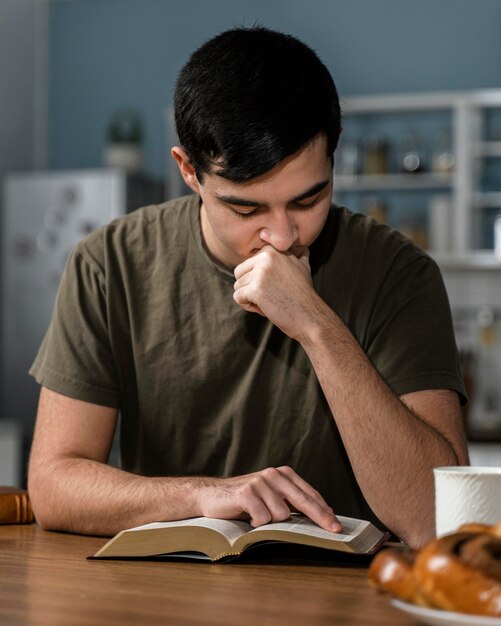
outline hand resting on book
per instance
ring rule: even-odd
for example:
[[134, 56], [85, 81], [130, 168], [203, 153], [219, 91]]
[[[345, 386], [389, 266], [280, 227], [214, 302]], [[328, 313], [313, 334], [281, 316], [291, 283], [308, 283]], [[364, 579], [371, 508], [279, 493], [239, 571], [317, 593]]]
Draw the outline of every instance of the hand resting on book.
[[223, 479], [207, 479], [207, 483], [202, 487], [199, 493], [200, 508], [203, 516], [211, 518], [249, 520], [251, 526], [256, 527], [272, 522], [278, 522], [288, 519], [291, 512], [301, 512], [325, 530], [340, 532], [342, 527], [332, 510], [319, 493], [288, 466], [269, 468], [247, 475]]
[[[142, 476], [108, 465], [107, 460], [117, 420], [117, 410], [63, 396], [44, 387], [40, 397], [40, 405], [30, 459], [29, 490], [38, 524], [45, 529], [110, 536], [124, 529], [158, 521], [176, 520], [203, 516], [208, 517], [249, 520], [253, 526], [289, 519], [290, 511], [303, 513], [325, 530], [341, 531], [334, 513], [318, 492], [289, 467], [269, 468], [239, 477], [217, 478], [202, 476]], [[73, 416], [68, 423], [67, 415]]]

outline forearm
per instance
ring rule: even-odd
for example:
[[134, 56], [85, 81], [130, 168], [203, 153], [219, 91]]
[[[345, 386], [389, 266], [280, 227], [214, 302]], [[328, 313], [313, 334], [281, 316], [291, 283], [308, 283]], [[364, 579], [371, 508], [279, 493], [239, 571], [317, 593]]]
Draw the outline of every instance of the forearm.
[[62, 459], [43, 468], [30, 466], [29, 487], [36, 519], [43, 528], [87, 534], [112, 535], [124, 529], [156, 521], [167, 521], [201, 516], [225, 519], [246, 519], [254, 526], [287, 519], [290, 515], [290, 508], [302, 512], [326, 530], [337, 532], [342, 529], [332, 510], [318, 493], [289, 467], [269, 468], [246, 475], [227, 478], [199, 477], [146, 477], [134, 475], [93, 460], [73, 457]]
[[43, 528], [88, 534], [112, 535], [123, 529], [155, 521], [166, 521], [201, 516], [228, 519], [247, 519], [253, 526], [288, 519], [291, 509], [302, 512], [326, 530], [337, 532], [341, 527], [332, 510], [319, 493], [288, 466], [266, 468], [246, 475], [226, 478], [208, 477], [147, 477], [137, 475], [106, 465], [116, 425], [117, 412], [115, 408], [90, 403], [69, 397], [44, 387], [41, 391], [38, 413], [29, 466], [28, 486], [36, 519]]
[[63, 458], [42, 467], [30, 467], [29, 480], [29, 489], [36, 518], [42, 528], [87, 534], [112, 535], [123, 529], [155, 521], [180, 519], [200, 515], [196, 493], [208, 479], [187, 477], [147, 477], [135, 475], [90, 459], [78, 458]]
[[414, 413], [389, 389], [344, 324], [322, 301], [317, 301], [315, 320], [308, 332], [300, 340], [312, 363], [332, 412], [362, 491], [372, 509], [387, 526], [411, 545], [418, 545], [432, 537], [434, 528], [433, 467], [459, 463], [460, 459], [450, 442], [440, 433]]

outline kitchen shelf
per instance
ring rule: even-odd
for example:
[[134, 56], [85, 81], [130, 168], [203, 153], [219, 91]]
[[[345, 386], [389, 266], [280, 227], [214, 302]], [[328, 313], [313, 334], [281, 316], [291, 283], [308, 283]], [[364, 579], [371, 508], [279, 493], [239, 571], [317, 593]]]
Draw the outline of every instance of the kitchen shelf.
[[440, 174], [438, 173], [420, 173], [416, 174], [396, 174], [374, 175], [362, 175], [350, 176], [336, 175], [334, 185], [335, 191], [342, 192], [348, 191], [352, 192], [362, 192], [374, 190], [391, 190], [450, 189], [453, 184], [453, 175], [449, 173]]
[[428, 250], [428, 254], [432, 257], [443, 270], [465, 271], [474, 270], [488, 270], [501, 271], [501, 258], [495, 256], [492, 251], [474, 251], [463, 254], [463, 255], [451, 253], [438, 253]]
[[473, 197], [473, 208], [478, 209], [493, 208], [497, 208], [501, 209], [501, 190], [496, 192], [476, 192]]
[[474, 156], [481, 158], [488, 157], [492, 157], [494, 158], [501, 157], [501, 140], [497, 141], [486, 141], [478, 142], [474, 147]]
[[[501, 270], [501, 262], [490, 254], [477, 249], [485, 245], [485, 235], [480, 224], [489, 224], [492, 215], [479, 213], [483, 209], [501, 209], [501, 191], [482, 190], [481, 170], [481, 159], [501, 158], [501, 140], [496, 137], [489, 137], [486, 120], [489, 111], [501, 110], [501, 88], [473, 91], [371, 95], [344, 98], [341, 103], [347, 128], [354, 119], [360, 137], [368, 137], [371, 128], [396, 128], [402, 121], [401, 117], [410, 116], [414, 123], [427, 125], [426, 119], [441, 119], [445, 112], [450, 128], [451, 144], [455, 162], [453, 171], [444, 173], [433, 173], [342, 176], [335, 173], [334, 184], [334, 200], [342, 204], [341, 195], [346, 193], [383, 192], [429, 192], [428, 206], [430, 210], [427, 221], [433, 231], [429, 233], [429, 240], [444, 247], [448, 254], [435, 255], [439, 262], [453, 268]], [[444, 212], [442, 216], [435, 200], [436, 196], [443, 196]], [[416, 197], [416, 204], [423, 203], [423, 197]], [[388, 116], [382, 119], [379, 127], [379, 116]], [[431, 114], [437, 118], [427, 118]]]

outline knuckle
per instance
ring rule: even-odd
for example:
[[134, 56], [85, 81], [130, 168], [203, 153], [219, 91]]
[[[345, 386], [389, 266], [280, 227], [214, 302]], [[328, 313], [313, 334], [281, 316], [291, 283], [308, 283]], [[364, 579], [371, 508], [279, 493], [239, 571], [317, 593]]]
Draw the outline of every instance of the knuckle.
[[251, 478], [250, 479], [248, 483], [250, 485], [255, 489], [259, 489], [259, 487], [263, 484], [263, 480], [262, 475], [259, 474], [255, 475]]
[[278, 506], [272, 516], [272, 521], [275, 522], [283, 521], [289, 518], [291, 513], [290, 509], [288, 507], [284, 502], [282, 506]]
[[268, 480], [272, 480], [278, 476], [279, 472], [277, 468], [272, 467], [268, 467], [261, 472], [262, 477]]
[[252, 525], [256, 527], [256, 526], [260, 526], [268, 523], [272, 521], [272, 517], [270, 513], [268, 512], [262, 512], [262, 513], [252, 516]]
[[270, 246], [263, 250], [262, 259], [260, 264], [260, 268], [262, 269], [266, 269], [270, 267], [273, 261], [274, 254], [275, 250]]

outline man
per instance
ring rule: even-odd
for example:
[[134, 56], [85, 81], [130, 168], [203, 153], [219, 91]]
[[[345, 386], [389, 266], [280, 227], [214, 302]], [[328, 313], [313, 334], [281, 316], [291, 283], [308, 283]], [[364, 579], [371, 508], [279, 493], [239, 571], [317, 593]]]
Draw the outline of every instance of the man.
[[[171, 149], [183, 178], [196, 195], [134, 212], [91, 234], [70, 256], [50, 328], [31, 371], [42, 387], [29, 472], [29, 489], [37, 518], [42, 527], [105, 535], [142, 523], [198, 516], [250, 519], [253, 525], [286, 519], [292, 509], [303, 512], [325, 529], [340, 531], [335, 513], [372, 519], [417, 548], [433, 535], [433, 467], [468, 462], [459, 409], [463, 391], [446, 294], [436, 264], [398, 232], [331, 204], [333, 155], [341, 129], [339, 103], [333, 79], [315, 54], [297, 39], [261, 28], [231, 30], [212, 39], [194, 53], [179, 76], [175, 97], [176, 124], [181, 145]], [[121, 470], [106, 465], [119, 410], [121, 414]]]

